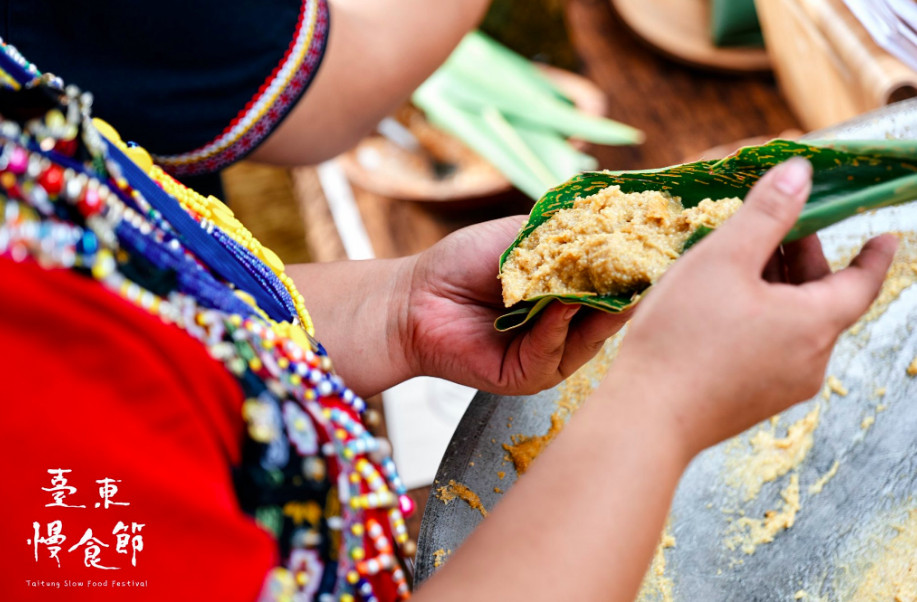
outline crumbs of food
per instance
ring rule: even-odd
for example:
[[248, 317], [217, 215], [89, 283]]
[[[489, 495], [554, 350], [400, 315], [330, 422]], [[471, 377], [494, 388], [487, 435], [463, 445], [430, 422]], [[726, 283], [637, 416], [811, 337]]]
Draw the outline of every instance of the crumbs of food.
[[541, 295], [592, 293], [607, 295], [627, 294], [640, 291], [657, 280], [668, 267], [681, 254], [688, 239], [700, 226], [714, 228], [730, 217], [741, 205], [741, 200], [732, 198], [715, 201], [706, 198], [695, 207], [684, 209], [680, 198], [660, 191], [625, 193], [617, 186], [611, 186], [591, 196], [576, 199], [571, 207], [558, 211], [529, 234], [509, 255], [500, 274], [505, 305], [509, 307], [522, 300]]
[[875, 417], [871, 415], [867, 415], [869, 416], [864, 417], [861, 423], [861, 429], [866, 432], [875, 422]]
[[842, 594], [841, 599], [854, 600], [865, 602], [893, 601], [898, 602], [912, 602], [917, 600], [917, 524], [917, 509], [912, 509], [904, 520], [888, 525], [895, 534], [892, 539], [877, 546], [875, 554], [865, 553], [861, 550], [857, 551], [860, 567], [845, 570], [842, 574], [851, 583], [843, 584], [835, 588]]
[[829, 470], [810, 486], [809, 485], [808, 491], [810, 495], [820, 494], [825, 485], [836, 475], [839, 468], [839, 460], [835, 460], [835, 461]]
[[[895, 232], [899, 239], [899, 245], [882, 287], [876, 299], [867, 311], [850, 330], [851, 334], [856, 335], [861, 332], [865, 325], [883, 315], [890, 304], [899, 297], [902, 292], [917, 281], [917, 232]], [[852, 254], [844, 260], [849, 260], [854, 256]]]
[[676, 543], [675, 537], [670, 532], [670, 524], [667, 523], [660, 540], [657, 545], [651, 565], [644, 578], [637, 598], [637, 602], [648, 602], [652, 600], [662, 600], [662, 602], [673, 602], [673, 580], [666, 573], [666, 563], [665, 550], [675, 547]]
[[788, 427], [786, 436], [778, 437], [776, 433], [777, 422], [772, 421], [769, 428], [761, 428], [750, 437], [751, 452], [728, 462], [732, 473], [728, 480], [730, 484], [744, 491], [744, 500], [749, 501], [757, 497], [763, 485], [788, 473], [799, 466], [813, 446], [814, 441], [813, 434], [819, 422], [820, 407], [817, 403], [808, 414]]
[[477, 510], [482, 516], [486, 518], [488, 514], [479, 497], [476, 493], [466, 486], [451, 479], [448, 484], [437, 489], [435, 496], [446, 504], [457, 498], [463, 500], [473, 509]]
[[562, 429], [564, 425], [563, 419], [556, 413], [551, 416], [551, 426], [545, 435], [537, 436], [530, 436], [519, 434], [512, 436], [512, 445], [504, 444], [503, 447], [508, 453], [518, 474], [522, 475], [527, 471], [532, 461], [540, 454]]
[[504, 492], [501, 488], [497, 487], [494, 487], [494, 492], [498, 494], [503, 494]]
[[848, 395], [849, 391], [837, 377], [830, 374], [826, 379], [825, 384], [825, 388], [823, 392], [823, 396], [825, 399], [829, 399], [831, 394], [834, 393], [842, 397]]
[[433, 553], [434, 561], [434, 568], [438, 568], [441, 567], [452, 552], [452, 549], [446, 550], [441, 548]]
[[771, 543], [779, 532], [787, 530], [793, 526], [796, 517], [801, 507], [800, 503], [799, 480], [798, 473], [793, 473], [790, 478], [790, 483], [781, 493], [783, 504], [779, 510], [770, 510], [766, 511], [763, 519], [755, 519], [748, 517], [742, 517], [736, 520], [730, 528], [730, 532], [735, 533], [726, 539], [726, 546], [732, 550], [739, 548], [747, 555], [754, 555], [759, 545]]
[[907, 375], [911, 377], [917, 376], [917, 357], [916, 356], [912, 362], [909, 365], [906, 370]]

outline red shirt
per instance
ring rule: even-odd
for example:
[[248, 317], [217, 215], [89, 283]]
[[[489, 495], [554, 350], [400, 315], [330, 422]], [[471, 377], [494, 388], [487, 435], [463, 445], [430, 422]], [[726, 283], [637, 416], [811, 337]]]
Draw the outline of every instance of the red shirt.
[[[240, 389], [228, 372], [185, 332], [132, 305], [90, 279], [65, 270], [44, 270], [32, 262], [18, 264], [0, 257], [0, 374], [2, 378], [2, 480], [0, 484], [0, 600], [58, 600], [143, 599], [252, 600], [258, 596], [266, 572], [276, 564], [276, 544], [238, 506], [229, 468], [239, 461], [243, 427]], [[54, 541], [56, 521], [65, 540]], [[56, 544], [59, 563], [50, 556]], [[40, 527], [37, 540], [33, 523]]]

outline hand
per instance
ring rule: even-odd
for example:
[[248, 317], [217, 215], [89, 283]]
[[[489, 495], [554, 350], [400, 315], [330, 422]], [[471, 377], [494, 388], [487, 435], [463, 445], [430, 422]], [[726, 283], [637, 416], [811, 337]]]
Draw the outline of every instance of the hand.
[[413, 373], [437, 376], [492, 392], [512, 395], [531, 394], [556, 385], [596, 354], [606, 339], [622, 327], [629, 317], [628, 313], [610, 314], [555, 302], [545, 309], [531, 327], [507, 333], [498, 333], [493, 327], [494, 319], [506, 311], [497, 274], [499, 257], [514, 239], [525, 219], [514, 217], [479, 224], [456, 232], [416, 258], [407, 305], [400, 328], [405, 351]]
[[639, 383], [637, 394], [679, 433], [689, 455], [739, 432], [793, 404], [814, 396], [821, 386], [831, 351], [840, 333], [854, 323], [875, 299], [894, 254], [897, 240], [888, 234], [869, 241], [848, 268], [832, 275], [815, 236], [778, 249], [778, 245], [799, 214], [811, 188], [811, 166], [803, 159], [795, 159], [775, 168], [756, 185], [737, 214], [678, 261], [642, 303], [612, 370], [617, 385]]

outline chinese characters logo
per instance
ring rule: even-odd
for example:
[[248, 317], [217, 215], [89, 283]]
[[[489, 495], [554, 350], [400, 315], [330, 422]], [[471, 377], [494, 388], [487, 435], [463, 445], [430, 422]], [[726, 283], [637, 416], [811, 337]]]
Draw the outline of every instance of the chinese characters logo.
[[[122, 557], [130, 554], [130, 565], [137, 567], [138, 555], [144, 548], [142, 531], [146, 525], [142, 523], [117, 521], [110, 533], [100, 531], [98, 536], [94, 535], [92, 528], [87, 528], [77, 542], [68, 547], [63, 520], [57, 519], [43, 525], [37, 521], [32, 522], [33, 536], [26, 541], [32, 547], [36, 564], [40, 557], [51, 559], [60, 567], [62, 549], [67, 554], [82, 554], [82, 561], [85, 567], [103, 570], [120, 570], [123, 566], [108, 566], [118, 564]], [[52, 508], [86, 509], [87, 505], [76, 503], [77, 488], [68, 484], [69, 469], [56, 468], [47, 470], [51, 477], [50, 487], [42, 487], [43, 491], [48, 492], [53, 500], [44, 507]], [[93, 507], [105, 510], [131, 506], [129, 502], [116, 500], [121, 481], [107, 477], [95, 481], [98, 485], [98, 497]]]

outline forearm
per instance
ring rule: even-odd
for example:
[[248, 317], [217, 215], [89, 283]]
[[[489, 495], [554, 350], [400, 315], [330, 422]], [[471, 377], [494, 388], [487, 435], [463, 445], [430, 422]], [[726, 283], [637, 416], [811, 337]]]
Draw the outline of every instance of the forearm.
[[414, 257], [395, 259], [303, 264], [288, 266], [287, 271], [302, 293], [316, 327], [316, 337], [328, 351], [336, 371], [355, 392], [364, 397], [377, 393], [414, 375], [406, 358], [400, 329], [407, 306], [407, 300]]
[[379, 0], [372, 2], [361, 0], [331, 0], [331, 33], [322, 66], [307, 93], [281, 125], [253, 155], [255, 159], [281, 164], [302, 164], [315, 163], [334, 156], [352, 146], [382, 118], [400, 105], [448, 56], [464, 35], [479, 23], [490, 0]]
[[560, 600], [633, 600], [661, 533], [675, 486], [689, 459], [678, 442], [676, 425], [653, 407], [660, 402], [654, 392], [612, 375], [596, 392], [490, 516], [433, 580], [419, 590], [418, 600]]

